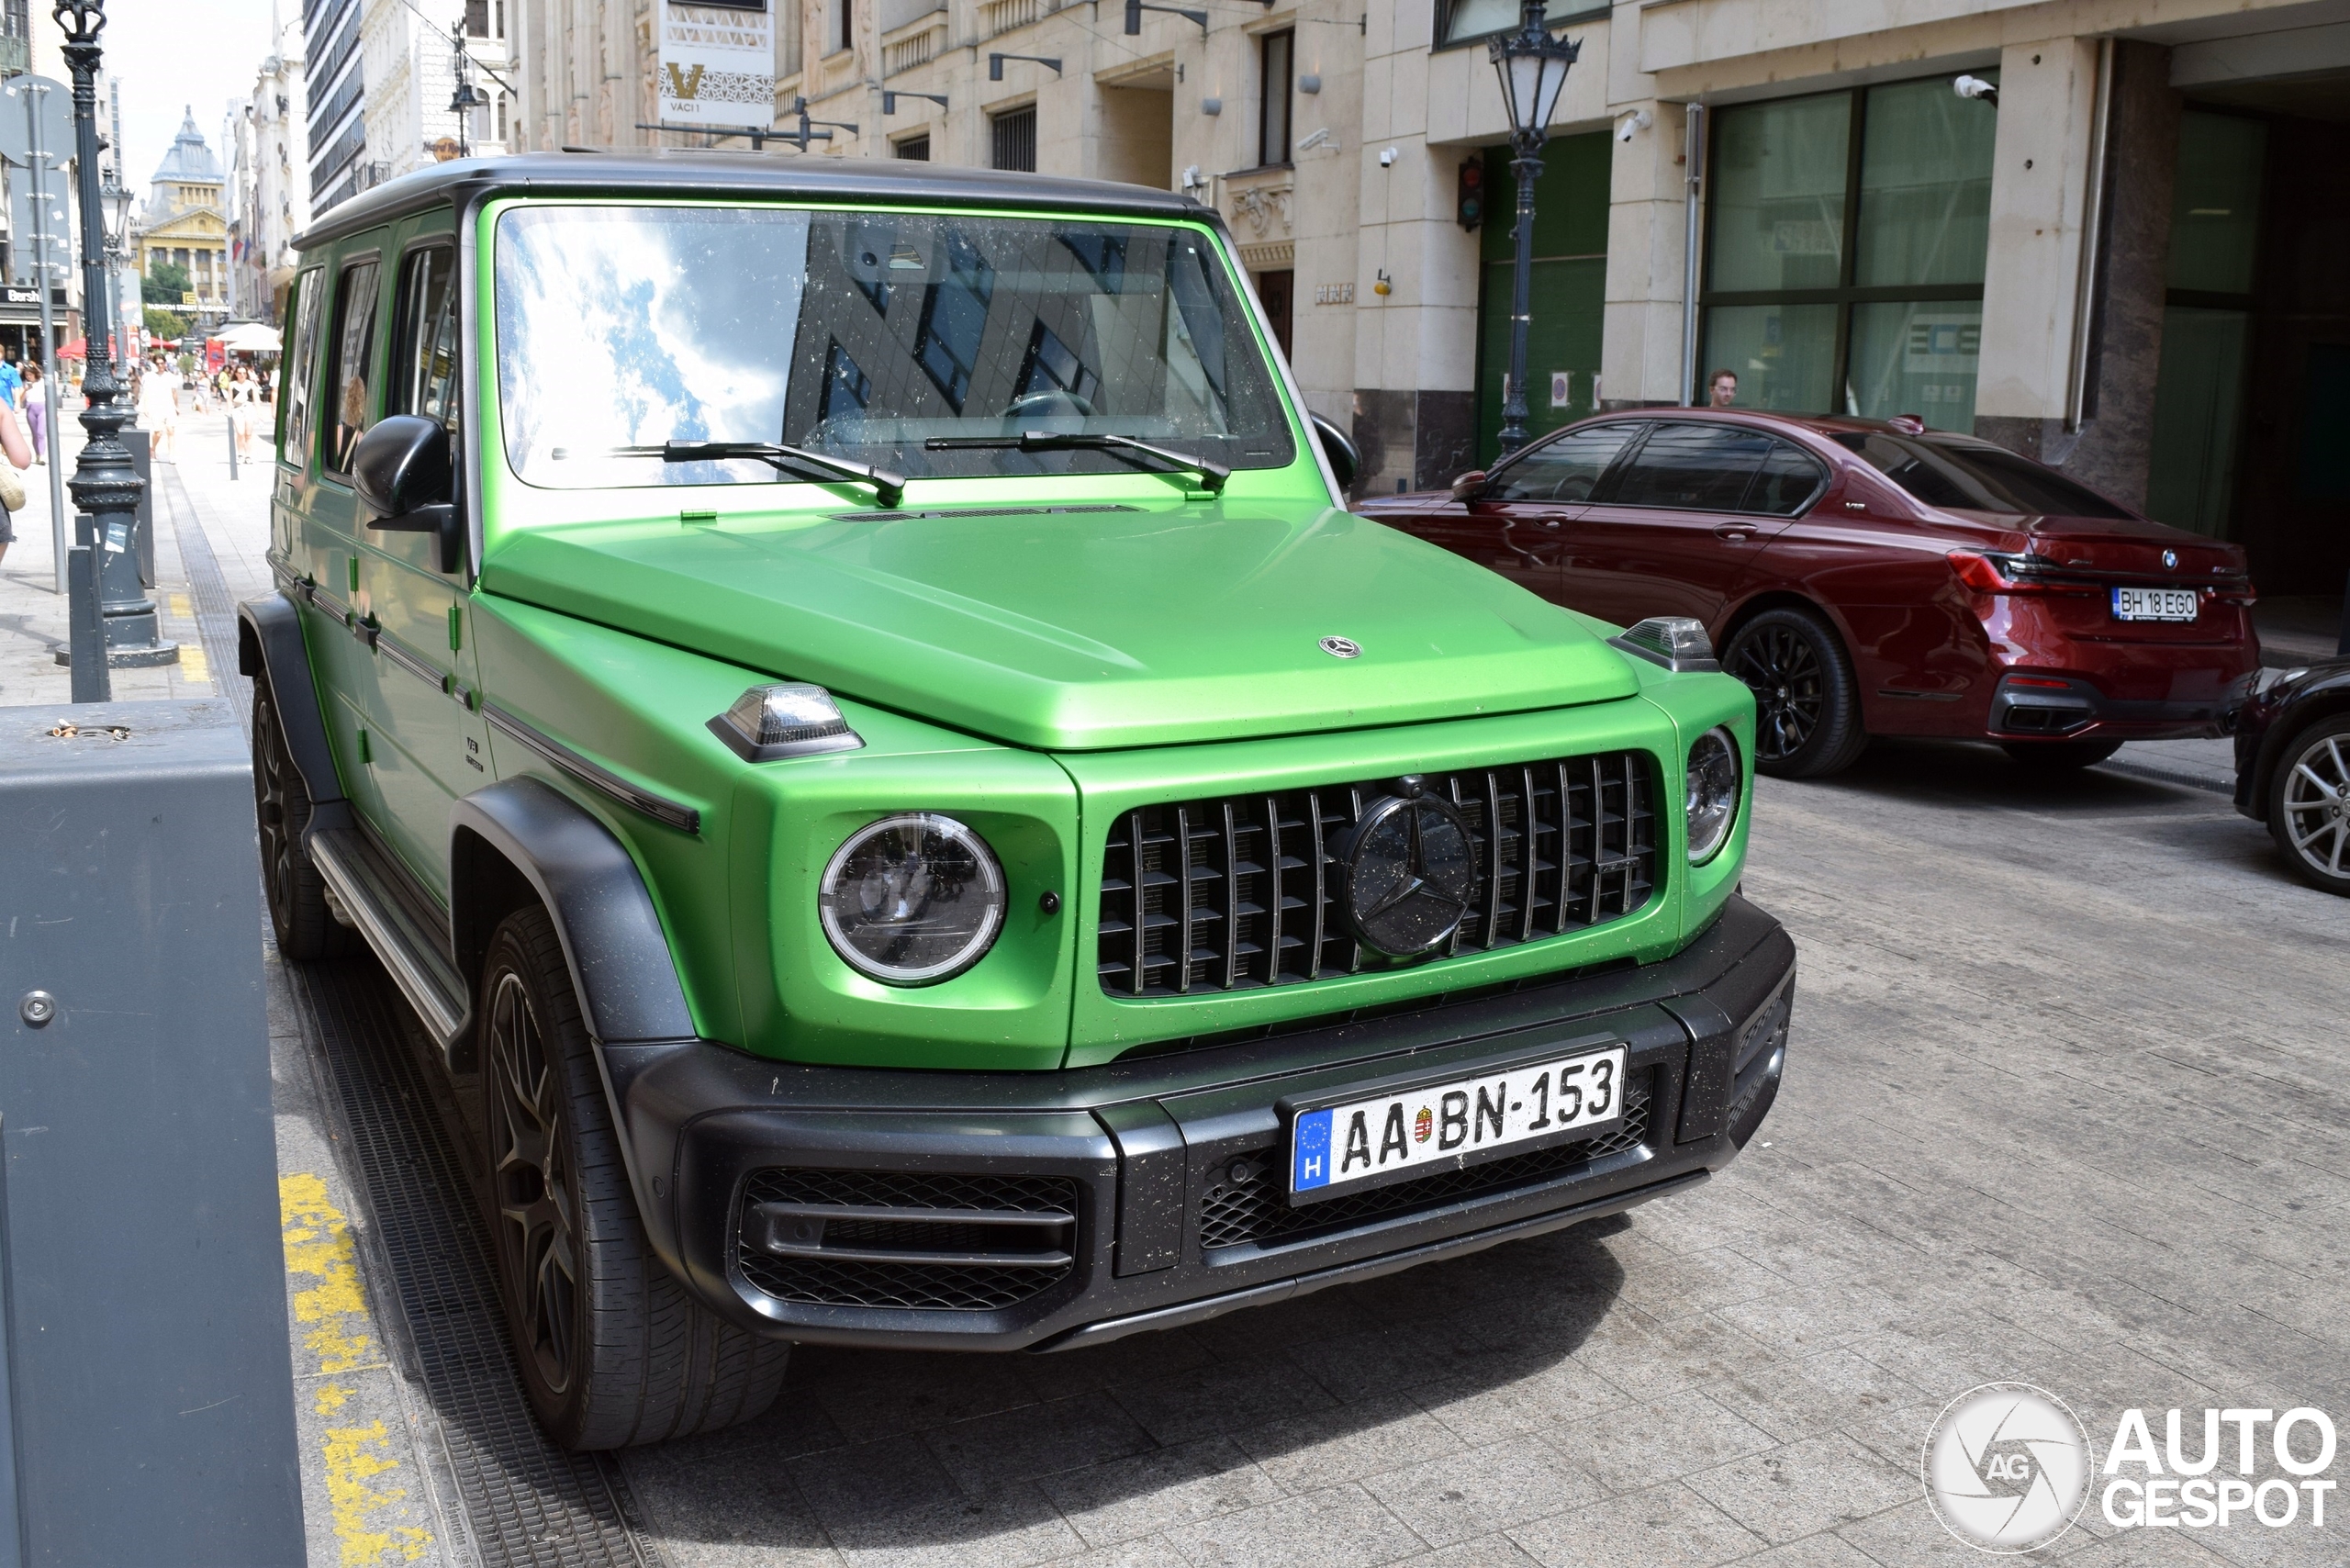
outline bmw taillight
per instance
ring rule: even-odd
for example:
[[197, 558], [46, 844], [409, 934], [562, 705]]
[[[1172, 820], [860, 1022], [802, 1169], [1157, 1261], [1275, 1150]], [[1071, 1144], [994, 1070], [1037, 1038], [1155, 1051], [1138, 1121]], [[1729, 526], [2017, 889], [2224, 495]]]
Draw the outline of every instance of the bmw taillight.
[[2092, 594], [2098, 591], [2095, 585], [2053, 579], [2047, 575], [2058, 570], [2056, 562], [2038, 554], [1955, 550], [1947, 553], [1951, 566], [1962, 583], [1974, 591], [1989, 594]]

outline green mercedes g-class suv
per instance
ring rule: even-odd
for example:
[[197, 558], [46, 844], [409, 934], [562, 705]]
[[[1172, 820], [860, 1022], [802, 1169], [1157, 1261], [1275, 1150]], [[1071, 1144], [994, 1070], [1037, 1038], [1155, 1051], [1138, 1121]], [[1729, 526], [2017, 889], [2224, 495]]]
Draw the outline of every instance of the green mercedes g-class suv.
[[1751, 804], [1752, 700], [1685, 621], [1607, 628], [1344, 508], [1352, 445], [1304, 405], [1218, 218], [1179, 194], [921, 164], [747, 155], [566, 153], [451, 162], [360, 195], [305, 235], [290, 311], [272, 496], [274, 594], [243, 606], [260, 836], [275, 940], [295, 961], [372, 947], [433, 1038], [481, 1139], [479, 1179], [519, 1365], [549, 1431], [581, 1449], [653, 1440], [746, 1418], [773, 1400], [790, 1342], [1054, 1351], [1276, 1301], [1606, 1215], [1701, 1182], [1750, 1139], [1777, 1092], [1795, 960], [1778, 924], [1737, 895]]

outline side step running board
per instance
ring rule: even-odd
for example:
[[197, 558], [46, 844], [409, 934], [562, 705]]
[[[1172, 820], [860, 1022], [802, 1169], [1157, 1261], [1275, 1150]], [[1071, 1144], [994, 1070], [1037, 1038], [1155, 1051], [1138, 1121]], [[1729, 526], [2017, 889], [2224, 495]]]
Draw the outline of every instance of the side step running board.
[[402, 895], [406, 872], [387, 862], [384, 852], [357, 827], [336, 827], [312, 833], [307, 846], [335, 900], [356, 926], [429, 1030], [451, 1071], [470, 1070], [470, 1004], [467, 987], [446, 954], [446, 942]]

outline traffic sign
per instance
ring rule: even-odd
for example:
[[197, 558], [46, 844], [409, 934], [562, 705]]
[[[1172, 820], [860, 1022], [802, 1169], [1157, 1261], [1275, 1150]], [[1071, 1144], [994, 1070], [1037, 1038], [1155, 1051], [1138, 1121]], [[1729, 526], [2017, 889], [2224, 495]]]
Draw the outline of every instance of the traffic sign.
[[37, 202], [29, 171], [11, 173], [9, 204], [13, 243], [8, 248], [12, 283], [28, 285], [40, 284], [39, 274], [44, 249], [37, 238], [46, 236], [46, 255], [51, 281], [62, 281], [69, 273], [73, 254], [63, 172], [53, 168], [43, 173], [43, 188]]
[[28, 168], [35, 152], [45, 152], [50, 170], [62, 170], [74, 156], [70, 90], [63, 83], [28, 73], [14, 77], [0, 84], [0, 156], [17, 168]]

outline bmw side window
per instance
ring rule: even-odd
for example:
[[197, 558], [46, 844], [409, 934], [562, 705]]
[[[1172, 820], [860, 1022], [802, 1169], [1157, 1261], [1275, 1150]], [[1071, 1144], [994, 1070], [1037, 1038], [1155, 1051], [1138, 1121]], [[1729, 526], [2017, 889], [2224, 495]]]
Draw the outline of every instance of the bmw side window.
[[433, 420], [453, 431], [458, 422], [458, 329], [453, 251], [444, 245], [414, 252], [403, 262], [397, 318], [394, 379], [388, 390], [387, 412], [412, 414]]
[[1802, 511], [1820, 490], [1827, 476], [1823, 465], [1788, 443], [1774, 442], [1751, 482], [1741, 510], [1774, 516], [1793, 516]]
[[1658, 425], [1623, 467], [1608, 499], [1616, 505], [1709, 510], [1738, 510], [1763, 461], [1778, 443], [1761, 431], [1732, 425], [1664, 423]]
[[315, 431], [316, 376], [324, 273], [314, 267], [299, 274], [296, 285], [291, 341], [285, 362], [284, 391], [280, 398], [281, 427], [279, 441], [280, 458], [298, 469], [308, 465]]
[[378, 295], [378, 263], [372, 258], [344, 267], [336, 292], [328, 376], [327, 442], [322, 465], [328, 472], [346, 475], [356, 442], [373, 420], [372, 400], [376, 388], [372, 362]]
[[1637, 432], [1637, 425], [1623, 423], [1569, 431], [1529, 451], [1502, 470], [1487, 496], [1488, 499], [1572, 503], [1589, 500], [1602, 476]]

